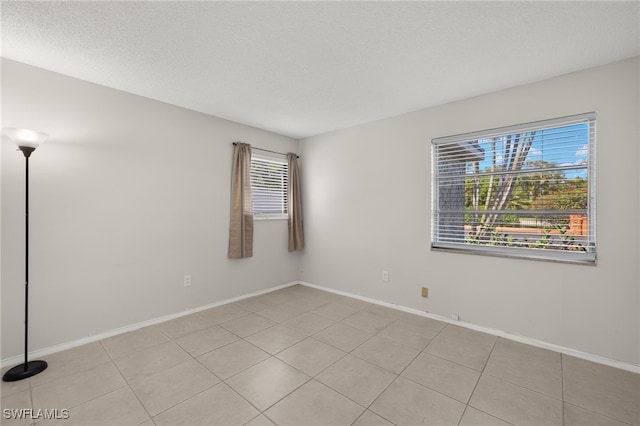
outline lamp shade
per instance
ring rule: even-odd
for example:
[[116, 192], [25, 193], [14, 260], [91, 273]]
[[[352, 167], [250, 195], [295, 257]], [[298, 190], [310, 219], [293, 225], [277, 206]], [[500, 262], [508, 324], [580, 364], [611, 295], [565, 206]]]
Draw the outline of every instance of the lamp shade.
[[48, 134], [32, 130], [20, 128], [6, 128], [2, 131], [19, 146], [17, 147], [27, 147], [36, 148], [48, 138]]

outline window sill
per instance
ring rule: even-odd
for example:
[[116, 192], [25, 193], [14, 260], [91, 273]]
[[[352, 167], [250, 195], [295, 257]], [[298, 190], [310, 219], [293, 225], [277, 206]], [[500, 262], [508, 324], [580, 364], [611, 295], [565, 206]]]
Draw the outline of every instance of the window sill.
[[286, 220], [288, 219], [288, 215], [254, 215], [254, 220], [260, 221], [267, 220]]
[[480, 248], [470, 247], [459, 244], [436, 243], [432, 243], [431, 250], [434, 251], [500, 257], [552, 262], [597, 266], [597, 258], [595, 253], [558, 251], [554, 250], [533, 249], [505, 248], [491, 246], [487, 246]]

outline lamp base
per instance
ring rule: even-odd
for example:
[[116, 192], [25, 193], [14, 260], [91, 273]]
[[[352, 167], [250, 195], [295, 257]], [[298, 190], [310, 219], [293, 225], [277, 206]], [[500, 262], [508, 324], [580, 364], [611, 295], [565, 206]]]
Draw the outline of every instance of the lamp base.
[[43, 371], [47, 368], [47, 363], [44, 361], [37, 360], [35, 361], [29, 361], [26, 365], [26, 369], [24, 363], [18, 365], [12, 368], [6, 372], [3, 376], [2, 380], [6, 382], [10, 382], [22, 380], [33, 376], [38, 374]]

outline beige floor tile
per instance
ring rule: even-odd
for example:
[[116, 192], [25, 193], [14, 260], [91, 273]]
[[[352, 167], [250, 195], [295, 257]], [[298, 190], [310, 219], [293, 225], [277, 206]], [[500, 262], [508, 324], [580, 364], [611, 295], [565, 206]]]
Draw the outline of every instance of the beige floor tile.
[[361, 415], [353, 425], [354, 426], [393, 426], [393, 424], [374, 413], [367, 410]]
[[153, 418], [156, 426], [204, 426], [223, 425], [228, 426], [243, 425], [259, 414], [257, 410], [224, 383], [219, 384], [181, 403]]
[[510, 426], [510, 424], [502, 420], [485, 413], [472, 407], [468, 406], [465, 411], [461, 420], [458, 426]]
[[283, 350], [292, 346], [305, 338], [305, 335], [290, 328], [278, 324], [265, 330], [259, 332], [245, 338], [246, 340], [265, 351], [271, 354], [275, 354]]
[[260, 295], [245, 299], [234, 303], [240, 308], [252, 312], [257, 312], [266, 309], [278, 306], [281, 303], [271, 298], [266, 295]]
[[[640, 375], [533, 347], [420, 316], [299, 285], [208, 310], [43, 357], [50, 367], [42, 373], [24, 381], [1, 384], [1, 408], [70, 409], [70, 417], [64, 425], [244, 425], [255, 426], [331, 424], [374, 425], [430, 424], [468, 426], [489, 425], [640, 426]], [[3, 425], [33, 425], [62, 424], [62, 420], [1, 419]]]
[[345, 318], [353, 314], [359, 310], [346, 304], [338, 302], [332, 302], [312, 310], [313, 313], [320, 315], [324, 317], [333, 321], [340, 321]]
[[306, 311], [303, 307], [286, 303], [281, 303], [281, 304], [261, 310], [256, 313], [266, 318], [270, 319], [276, 322], [282, 322], [292, 318], [301, 314]]
[[480, 371], [484, 368], [497, 339], [495, 336], [461, 327], [452, 325], [449, 325], [426, 347], [425, 352], [439, 357], [444, 358]]
[[221, 381], [196, 360], [190, 360], [144, 379], [133, 381], [129, 384], [150, 415], [153, 416], [207, 389]]
[[529, 426], [537, 426], [544, 425], [549, 426], [562, 425], [562, 402], [553, 398], [513, 384], [483, 373], [470, 401], [469, 405], [493, 416], [516, 425]]
[[326, 385], [361, 405], [367, 407], [383, 392], [397, 376], [388, 371], [367, 362], [351, 355], [347, 355], [317, 376], [316, 379]]
[[402, 376], [429, 388], [444, 394], [466, 404], [468, 401], [475, 387], [480, 376], [480, 372], [472, 369], [422, 352], [402, 373]]
[[271, 300], [280, 303], [288, 303], [291, 301], [292, 297], [296, 296], [295, 291], [289, 291], [289, 287], [269, 292], [268, 294], [264, 294]]
[[100, 342], [111, 358], [116, 359], [130, 354], [134, 352], [148, 348], [155, 345], [169, 341], [169, 338], [156, 326], [150, 326], [133, 331], [107, 338]]
[[272, 326], [276, 324], [276, 322], [253, 313], [248, 314], [240, 317], [220, 324], [222, 327], [243, 338]]
[[366, 311], [360, 311], [342, 320], [341, 323], [361, 330], [370, 333], [377, 333], [386, 327], [395, 320]]
[[32, 386], [39, 386], [76, 373], [88, 370], [97, 366], [111, 361], [105, 350], [100, 343], [94, 342], [56, 353], [40, 358], [48, 363], [47, 369], [30, 379]]
[[176, 339], [175, 342], [191, 355], [196, 357], [233, 342], [239, 339], [236, 335], [219, 326], [213, 326]]
[[640, 375], [622, 370], [569, 356], [563, 355], [564, 397], [565, 402], [599, 413], [604, 416], [635, 425], [640, 425]]
[[353, 402], [316, 381], [312, 380], [308, 382], [266, 411], [266, 415], [275, 423], [280, 426], [321, 425], [351, 425], [364, 409]]
[[[15, 393], [30, 389], [30, 383], [31, 379], [29, 377], [28, 379], [18, 380], [20, 381], [10, 382], [0, 381], [0, 396], [5, 397]], [[15, 364], [2, 368], [0, 373], [3, 377], [7, 371], [15, 366]]]
[[417, 326], [399, 321], [396, 321], [380, 331], [377, 335], [391, 341], [419, 350], [423, 350], [432, 339], [434, 335], [432, 334], [430, 330]]
[[34, 424], [30, 412], [24, 410], [32, 410], [30, 390], [27, 389], [7, 395], [2, 394], [1, 403], [2, 415], [0, 418], [0, 423], [7, 426], [30, 425]]
[[300, 307], [306, 311], [310, 311], [318, 308], [330, 302], [329, 298], [326, 297], [320, 294], [316, 295], [306, 295], [297, 297], [293, 297], [288, 303], [290, 303]]
[[346, 352], [350, 352], [373, 336], [373, 334], [339, 323], [337, 323], [315, 334], [313, 337], [330, 344]]
[[150, 420], [146, 412], [134, 394], [128, 386], [92, 400], [69, 410], [69, 419], [62, 420], [38, 421], [36, 425], [53, 425], [76, 426], [98, 425], [103, 426], [135, 426]]
[[275, 424], [265, 416], [261, 414], [261, 415], [257, 416], [247, 423], [246, 422], [245, 426], [275, 426]]
[[145, 378], [170, 368], [191, 359], [191, 356], [188, 354], [174, 342], [170, 341], [134, 353], [114, 361], [125, 378], [130, 382], [136, 380]]
[[442, 321], [436, 320], [423, 315], [414, 314], [408, 312], [398, 311], [398, 316], [397, 320], [402, 322], [423, 328], [426, 330], [430, 330], [431, 334], [435, 337], [439, 333], [449, 324]]
[[263, 306], [269, 305], [273, 305], [275, 306], [284, 304], [290, 302], [292, 296], [290, 296], [272, 291], [272, 292], [267, 293], [259, 296], [259, 300], [263, 303]]
[[388, 319], [394, 321], [400, 318], [403, 314], [403, 312], [399, 310], [386, 307], [381, 305], [375, 304], [371, 304], [364, 308], [363, 311], [372, 313], [377, 315]]
[[616, 420], [570, 404], [564, 403], [564, 426], [626, 426], [628, 423], [623, 423]]
[[497, 341], [485, 368], [483, 372], [529, 389], [562, 400], [562, 379], [561, 358], [559, 353], [501, 338]]
[[369, 410], [397, 425], [432, 425], [436, 426], [451, 425], [457, 425], [463, 413], [465, 405], [446, 396], [400, 377], [372, 404]]
[[326, 295], [325, 300], [326, 298], [327, 303], [339, 303], [344, 304], [343, 302], [347, 299], [356, 300], [335, 293], [325, 292], [324, 292]]
[[402, 345], [374, 335], [374, 337], [365, 342], [351, 353], [376, 365], [386, 369], [396, 374], [400, 374], [403, 369], [407, 367], [420, 352], [419, 350]]
[[316, 375], [339, 359], [343, 357], [346, 353], [334, 347], [314, 339], [315, 338], [308, 338], [279, 353], [277, 357], [311, 377]]
[[266, 409], [300, 386], [308, 380], [308, 376], [275, 358], [269, 358], [226, 380], [226, 383], [261, 411]]
[[315, 314], [307, 312], [283, 322], [282, 324], [299, 332], [307, 336], [312, 335], [336, 323], [335, 322]]
[[34, 409], [42, 408], [53, 409], [51, 408], [66, 409], [70, 409], [83, 403], [111, 392], [125, 386], [125, 381], [116, 367], [112, 362], [96, 366], [98, 367], [65, 377], [44, 385], [36, 387], [32, 389], [32, 394]]
[[243, 340], [239, 340], [223, 347], [210, 352], [198, 357], [198, 360], [218, 377], [225, 379], [238, 373], [268, 358], [269, 354], [265, 352], [253, 345]]
[[367, 308], [373, 305], [368, 302], [354, 298], [345, 296], [339, 296], [342, 298], [334, 300], [334, 301], [348, 306], [354, 308], [358, 311], [365, 310], [363, 309]]
[[158, 326], [169, 338], [174, 339], [212, 326], [214, 323], [205, 317], [196, 313], [194, 314], [186, 315], [175, 319], [158, 324]]
[[199, 312], [199, 314], [215, 324], [219, 324], [225, 322], [236, 319], [249, 313], [250, 312], [245, 310], [233, 303], [229, 304], [220, 306]]

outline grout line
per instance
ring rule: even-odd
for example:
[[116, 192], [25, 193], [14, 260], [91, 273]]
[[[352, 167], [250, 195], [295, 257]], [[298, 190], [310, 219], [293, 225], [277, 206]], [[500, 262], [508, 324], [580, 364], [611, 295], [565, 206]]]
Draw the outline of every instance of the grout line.
[[[563, 402], [563, 396], [560, 397], [560, 399], [555, 396], [550, 395], [539, 390], [530, 388], [530, 387], [521, 383], [517, 383], [507, 378], [502, 377], [487, 373], [487, 375], [504, 382], [524, 389], [550, 399], [557, 401]], [[483, 372], [484, 374], [484, 369]]]
[[[42, 357], [106, 339], [153, 326], [189, 315], [228, 305], [255, 297], [266, 295], [281, 290], [298, 285], [303, 285], [298, 281], [293, 281], [288, 283], [221, 300], [204, 305], [165, 315], [147, 320], [98, 333], [90, 336], [63, 343], [29, 352], [29, 359]], [[25, 354], [20, 354], [15, 356], [0, 360], [0, 367], [9, 367], [20, 364]], [[246, 309], [242, 309], [250, 313]]]
[[134, 390], [131, 386], [129, 382], [118, 366], [114, 360], [111, 361], [122, 378], [126, 384], [126, 385], [134, 396], [147, 415], [149, 419], [153, 419], [146, 407], [142, 402], [135, 391]]
[[[396, 376], [394, 378], [365, 408], [365, 410], [354, 422], [368, 411], [370, 411], [374, 414], [392, 423], [391, 420], [388, 419], [375, 412], [370, 410], [371, 406], [387, 391], [392, 384], [396, 382], [399, 377], [406, 379], [402, 374], [417, 358], [431, 342], [425, 346], [422, 350], [418, 350], [418, 352], [406, 366], [398, 373], [393, 372], [386, 369], [376, 364], [374, 364], [351, 353], [359, 347], [363, 345], [374, 337], [378, 336], [383, 339], [385, 338], [377, 335], [382, 331], [396, 322], [400, 321], [400, 319], [395, 319], [381, 330], [375, 333], [368, 339], [360, 345], [353, 349], [349, 354], [356, 357], [361, 360], [384, 370]], [[431, 341], [437, 337], [442, 331], [446, 327], [443, 327], [434, 337]], [[425, 385], [417, 384], [421, 386]]]
[[603, 414], [575, 404], [567, 402], [566, 404], [576, 408], [581, 409], [597, 416], [606, 418], [614, 421], [623, 425], [634, 426], [633, 424], [628, 423], [625, 421], [614, 418], [608, 415]]
[[[367, 306], [359, 307], [356, 311], [339, 321], [328, 318], [332, 323], [326, 327], [312, 334], [308, 335], [282, 323], [298, 316], [311, 313], [325, 319], [321, 314], [317, 314], [312, 311], [330, 303], [336, 303], [336, 301], [331, 301], [322, 305], [312, 308], [306, 310], [293, 317], [281, 322], [269, 319], [273, 324], [263, 329], [244, 337], [241, 337], [217, 323], [207, 319], [212, 325], [203, 329], [196, 330], [192, 332], [172, 338], [163, 330], [157, 324], [150, 327], [156, 327], [168, 340], [124, 354], [120, 359], [152, 348], [166, 343], [171, 342], [189, 355], [190, 359], [187, 361], [181, 362], [156, 373], [140, 379], [143, 380], [193, 360], [203, 367], [220, 381], [195, 394], [191, 395], [185, 399], [176, 403], [160, 412], [155, 415], [156, 417], [200, 394], [222, 384], [228, 387], [250, 405], [256, 409], [259, 413], [250, 420], [255, 419], [261, 415], [272, 421], [265, 413], [270, 409], [284, 400], [304, 386], [313, 381], [337, 393], [360, 407], [364, 406], [328, 385], [316, 379], [316, 377], [331, 368], [349, 355], [390, 373], [395, 376], [385, 388], [375, 397], [371, 403], [364, 407], [364, 411], [353, 421], [355, 422], [359, 419], [368, 411], [369, 411], [382, 418], [384, 417], [370, 410], [371, 406], [401, 377], [404, 379], [437, 393], [455, 401], [459, 403], [462, 402], [435, 389], [415, 381], [402, 375], [416, 360], [422, 354], [433, 356], [480, 373], [467, 401], [464, 405], [461, 416], [457, 423], [459, 425], [468, 409], [470, 407], [492, 417], [508, 422], [493, 414], [489, 413], [470, 405], [470, 401], [477, 390], [477, 388], [485, 373], [490, 377], [503, 381], [554, 400], [558, 400], [556, 398], [518, 383], [514, 383], [501, 377], [495, 376], [486, 371], [498, 345], [498, 341], [502, 337], [498, 336], [494, 340], [488, 355], [480, 371], [451, 360], [426, 352], [429, 347], [434, 343], [437, 338], [441, 336], [451, 323], [445, 324], [421, 350], [414, 348], [410, 348], [419, 352], [406, 364], [399, 373], [396, 373], [358, 356], [352, 353], [364, 345], [376, 336], [382, 339], [390, 340], [380, 336], [380, 333], [389, 327], [402, 321], [402, 317], [393, 319], [387, 316], [366, 310]], [[307, 377], [306, 380], [269, 406], [263, 410], [255, 406], [231, 386], [227, 381], [228, 380], [269, 359], [274, 358], [292, 368]], [[198, 358], [210, 353], [241, 341], [248, 344], [256, 348], [268, 356], [224, 379], [221, 378], [203, 364]], [[341, 356], [312, 376], [276, 356], [308, 339], [310, 339], [335, 348], [341, 352]], [[196, 356], [193, 355], [176, 342], [181, 338], [209, 329], [214, 327], [219, 327], [221, 330], [225, 330], [238, 339]], [[281, 325], [300, 334], [304, 334], [304, 337], [276, 353], [272, 354], [262, 349], [246, 339], [254, 335], [270, 329], [277, 325]], [[337, 324], [350, 328], [362, 333], [371, 334], [368, 338], [353, 348], [348, 352], [314, 336]], [[360, 312], [366, 312], [364, 311], [391, 321], [382, 328], [374, 333], [367, 332], [343, 323], [342, 321]], [[155, 422], [147, 409], [131, 386], [129, 382], [120, 369], [115, 360], [107, 350], [102, 339], [97, 341], [109, 360], [102, 363], [97, 364], [85, 370], [91, 370], [109, 362], [113, 364], [125, 383], [125, 385], [105, 393], [75, 406], [73, 408], [80, 406], [128, 387], [145, 411], [151, 422], [155, 424]], [[561, 390], [562, 418], [563, 426], [565, 415], [565, 393], [564, 354], [559, 353], [560, 357]], [[33, 384], [29, 378], [29, 395], [32, 407], [33, 409]], [[569, 404], [579, 408], [607, 418], [612, 418], [603, 414], [594, 412], [574, 404]], [[247, 312], [247, 314], [253, 313], [261, 317], [257, 312]], [[32, 426], [37, 423], [32, 419]], [[396, 343], [401, 346], [407, 346], [401, 343]]]
[[[223, 383], [222, 381], [214, 384], [190, 396], [186, 399], [178, 402], [164, 409], [153, 416], [149, 415], [150, 418], [155, 425], [154, 417], [157, 417], [165, 413], [179, 405], [189, 400], [190, 399], [195, 397]], [[146, 408], [138, 398], [138, 399], [146, 412]], [[137, 393], [136, 396], [137, 398]]]
[[464, 321], [454, 320], [445, 316], [439, 315], [400, 305], [340, 290], [303, 281], [297, 281], [299, 285], [347, 297], [371, 304], [381, 306], [422, 317], [459, 326], [465, 328], [513, 341], [563, 354], [599, 364], [615, 368], [640, 375], [640, 365], [632, 364], [630, 362], [620, 361], [547, 342], [497, 329]]
[[[269, 359], [272, 355], [260, 348], [248, 341], [242, 338], [229, 344], [230, 345], [238, 342], [241, 340], [246, 343], [265, 353], [267, 357], [256, 362], [242, 369], [223, 379], [223, 378], [217, 375], [203, 364], [204, 367], [222, 381], [227, 382], [225, 381], [239, 374], [260, 363]], [[215, 350], [220, 349], [219, 347]], [[209, 353], [214, 351], [210, 351]]]
[[232, 386], [225, 381], [236, 376], [260, 363], [267, 361], [272, 358], [276, 360], [286, 364], [285, 362], [279, 359], [273, 355], [269, 354], [270, 355], [267, 359], [262, 360], [255, 364], [223, 380], [224, 383], [237, 394], [246, 401], [260, 413], [258, 415], [262, 414], [271, 420], [265, 413], [269, 409], [278, 403], [313, 379], [313, 378], [306, 374], [292, 367], [297, 371], [306, 376], [308, 378], [304, 382], [297, 386], [281, 398], [276, 401], [267, 407], [263, 410], [256, 406], [250, 401], [241, 394]]
[[[497, 337], [494, 341], [491, 349], [484, 364], [477, 381], [470, 395], [460, 420], [461, 421], [467, 409], [471, 405], [469, 405], [477, 389], [479, 383], [484, 373], [494, 351], [497, 344], [498, 339]], [[491, 415], [494, 417], [499, 418], [499, 417]], [[475, 406], [471, 408], [476, 408]], [[485, 414], [492, 415], [487, 413]], [[505, 419], [499, 419], [504, 420]]]

